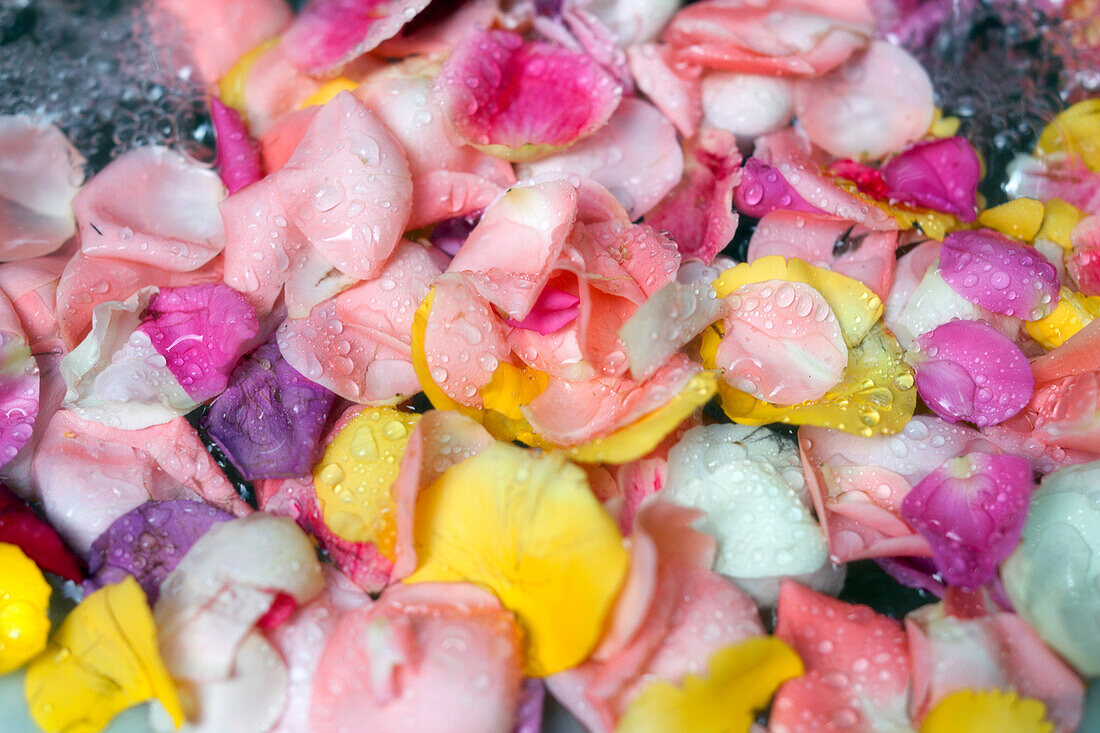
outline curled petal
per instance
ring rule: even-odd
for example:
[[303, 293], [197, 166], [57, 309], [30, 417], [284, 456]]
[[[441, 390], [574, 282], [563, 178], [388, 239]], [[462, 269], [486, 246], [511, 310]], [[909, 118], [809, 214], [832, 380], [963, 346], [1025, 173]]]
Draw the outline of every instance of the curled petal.
[[301, 70], [314, 74], [322, 74], [333, 70], [378, 46], [382, 42], [394, 36], [412, 19], [429, 4], [429, 0], [310, 0], [292, 22], [282, 39], [290, 57]]
[[647, 43], [626, 48], [630, 70], [638, 87], [676, 127], [685, 138], [693, 137], [702, 118], [699, 77], [696, 69], [679, 67], [672, 61], [670, 48], [663, 45]]
[[881, 168], [883, 179], [888, 186], [890, 199], [917, 206], [947, 212], [966, 222], [975, 221], [975, 194], [980, 178], [980, 165], [974, 149], [960, 136], [916, 143], [890, 159]]
[[999, 565], [1016, 547], [1023, 527], [1032, 487], [1030, 462], [1019, 456], [972, 453], [949, 461], [918, 483], [906, 496], [901, 506], [902, 517], [929, 541], [937, 568], [947, 582], [967, 588], [979, 587], [991, 579]]
[[554, 333], [576, 319], [580, 312], [579, 298], [567, 292], [547, 285], [543, 290], [532, 309], [525, 318], [519, 321], [505, 318], [505, 323], [515, 328], [533, 330], [543, 335]]
[[437, 78], [436, 93], [448, 118], [458, 134], [469, 143], [495, 155], [515, 160], [528, 159], [569, 144], [603, 126], [619, 103], [622, 92], [620, 85], [590, 57], [542, 42], [525, 42], [520, 35], [507, 31], [476, 31], [468, 34], [447, 60]]
[[997, 424], [1017, 414], [1030, 400], [1034, 386], [1034, 380], [1026, 358], [1014, 343], [985, 323], [970, 321], [951, 321], [916, 339], [906, 358], [915, 366], [917, 388], [924, 402], [943, 418], [954, 421], [965, 420], [980, 426]]
[[801, 82], [795, 87], [795, 114], [812, 141], [836, 157], [858, 159], [877, 159], [922, 137], [928, 130], [933, 120], [935, 109], [932, 84], [923, 66], [902, 48], [882, 41], [873, 41], [865, 52], [856, 56], [845, 66], [820, 79]]
[[216, 173], [173, 150], [156, 146], [138, 148], [117, 158], [87, 183], [72, 202], [79, 228], [81, 251], [87, 256], [111, 258], [183, 272], [193, 271], [210, 261], [224, 248], [225, 230], [217, 207], [226, 192]]
[[942, 247], [939, 271], [944, 280], [964, 298], [992, 312], [1026, 320], [1037, 320], [1050, 314], [1058, 303], [1060, 285], [1055, 268], [1037, 251], [989, 230], [953, 232], [947, 236]]
[[215, 96], [211, 101], [211, 117], [215, 130], [218, 148], [218, 157], [217, 166], [222, 180], [230, 195], [263, 177], [263, 169], [260, 157], [254, 143], [248, 135], [248, 131], [238, 112], [223, 103]]
[[32, 258], [48, 254], [62, 246], [76, 231], [71, 203], [83, 179], [83, 159], [58, 128], [26, 117], [5, 115], [0, 118], [0, 197], [0, 259], [7, 261]]

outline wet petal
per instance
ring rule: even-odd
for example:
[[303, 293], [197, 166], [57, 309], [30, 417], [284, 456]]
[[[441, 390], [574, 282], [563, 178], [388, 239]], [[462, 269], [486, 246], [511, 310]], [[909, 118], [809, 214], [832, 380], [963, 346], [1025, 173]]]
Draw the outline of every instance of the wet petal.
[[982, 230], [974, 232], [954, 232], [946, 237], [941, 253], [939, 273], [951, 287], [968, 300], [990, 311], [1030, 321], [1049, 315], [1057, 304], [1059, 297], [1059, 281], [1054, 267], [1036, 251], [989, 230]]
[[924, 402], [943, 418], [954, 421], [965, 420], [982, 426], [1000, 423], [1018, 413], [1032, 397], [1034, 382], [1027, 360], [1015, 344], [987, 324], [974, 321], [951, 321], [916, 339], [906, 357], [915, 370], [917, 388]]
[[47, 613], [51, 593], [51, 589], [36, 564], [17, 545], [0, 541], [0, 559], [3, 563], [4, 571], [0, 587], [0, 636], [5, 641], [0, 649], [0, 674], [6, 674], [20, 667], [35, 657], [45, 648], [50, 629], [50, 623]]
[[10, 462], [30, 440], [39, 411], [41, 383], [39, 367], [29, 345], [18, 315], [8, 297], [0, 292], [0, 388], [0, 467]]
[[0, 482], [0, 542], [16, 545], [42, 569], [78, 583], [84, 578], [79, 561], [65, 545], [55, 530], [7, 487]]
[[697, 69], [677, 66], [672, 58], [671, 50], [665, 45], [646, 43], [635, 46], [628, 46], [626, 51], [631, 73], [638, 87], [676, 127], [685, 138], [693, 137], [702, 118], [699, 77]]
[[295, 64], [304, 71], [319, 75], [331, 71], [367, 52], [393, 36], [429, 4], [429, 0], [311, 0], [297, 15], [281, 40]]
[[734, 204], [737, 210], [749, 216], [760, 218], [777, 209], [811, 213], [820, 213], [820, 209], [806, 201], [793, 187], [779, 171], [753, 155], [747, 159], [743, 168], [741, 182], [734, 190]]
[[1042, 132], [1034, 152], [1038, 156], [1050, 156], [1057, 153], [1063, 152], [1079, 158], [1092, 170], [1096, 171], [1100, 170], [1100, 145], [1097, 141], [1097, 137], [1100, 132], [1100, 102], [1096, 99], [1087, 99], [1071, 106], [1060, 112], [1047, 126]]
[[884, 180], [890, 189], [889, 195], [892, 199], [916, 206], [934, 209], [953, 214], [966, 223], [975, 219], [975, 192], [980, 179], [980, 165], [974, 149], [961, 137], [951, 137], [914, 144], [889, 160], [881, 169]]
[[116, 714], [136, 704], [155, 698], [161, 702], [177, 727], [183, 720], [183, 714], [174, 684], [158, 652], [155, 625], [143, 592], [135, 580], [128, 578], [117, 584], [108, 586], [88, 596], [68, 615], [51, 641], [47, 651], [29, 666], [25, 683], [27, 701], [35, 722], [46, 731], [97, 731], [105, 727]]
[[475, 31], [467, 35], [445, 63], [437, 79], [436, 93], [448, 118], [460, 136], [469, 143], [492, 154], [515, 160], [528, 159], [566, 145], [602, 127], [618, 105], [622, 92], [620, 85], [590, 57], [542, 42], [525, 42], [520, 35], [507, 31]]
[[1046, 718], [1046, 706], [1039, 700], [1019, 696], [1013, 692], [960, 690], [945, 697], [931, 710], [921, 723], [921, 733], [948, 733], [962, 729], [971, 730], [981, 726], [989, 726], [998, 730], [1011, 730], [1020, 733], [1050, 733], [1052, 727]]
[[418, 497], [416, 516], [417, 571], [406, 582], [469, 580], [487, 585], [500, 597], [503, 605], [516, 613], [527, 634], [527, 672], [533, 675], [546, 675], [576, 664], [594, 648], [602, 631], [602, 625], [625, 574], [628, 560], [618, 530], [591, 493], [583, 472], [557, 456], [534, 454], [499, 442], [450, 469]]
[[248, 135], [248, 131], [238, 112], [222, 103], [216, 96], [210, 101], [212, 122], [214, 126], [218, 148], [218, 157], [217, 166], [222, 180], [230, 195], [263, 177], [262, 163], [255, 144]]
[[722, 72], [711, 72], [704, 76], [701, 86], [701, 91], [704, 119], [708, 126], [726, 130], [741, 138], [753, 138], [776, 131], [786, 126], [793, 116], [793, 85], [789, 79], [763, 75]]

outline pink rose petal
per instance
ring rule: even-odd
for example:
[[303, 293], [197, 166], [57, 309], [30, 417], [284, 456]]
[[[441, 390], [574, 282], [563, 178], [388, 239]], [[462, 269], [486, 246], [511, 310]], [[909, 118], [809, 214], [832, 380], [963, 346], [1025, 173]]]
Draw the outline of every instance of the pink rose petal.
[[957, 292], [968, 300], [990, 311], [1026, 320], [1037, 320], [1051, 313], [1059, 301], [1059, 281], [1055, 268], [1038, 252], [991, 230], [953, 232], [944, 239], [939, 270], [944, 280]]
[[219, 174], [229, 193], [232, 194], [263, 177], [262, 163], [254, 142], [250, 139], [247, 129], [238, 112], [222, 103], [216, 96], [210, 101], [212, 121], [215, 129], [218, 149], [217, 165]]
[[580, 310], [580, 299], [574, 295], [548, 285], [542, 292], [532, 309], [525, 318], [519, 321], [508, 319], [504, 322], [513, 327], [535, 331], [544, 335], [556, 332], [576, 319]]
[[698, 69], [674, 63], [670, 47], [660, 44], [647, 43], [642, 45], [627, 47], [627, 57], [631, 72], [638, 87], [676, 127], [686, 139], [694, 136], [702, 117], [702, 107]]
[[492, 153], [511, 158], [529, 158], [534, 154], [567, 145], [603, 126], [618, 105], [622, 92], [620, 85], [590, 57], [542, 42], [525, 42], [520, 35], [507, 31], [476, 31], [468, 34], [447, 60], [437, 78], [436, 92], [448, 119], [462, 138], [473, 145], [493, 148]]
[[1012, 197], [1032, 197], [1044, 202], [1059, 198], [1091, 214], [1100, 214], [1100, 173], [1090, 171], [1079, 158], [1072, 156], [1039, 159], [1021, 155], [1013, 163], [1008, 172], [1009, 178], [1005, 185], [1006, 192]]
[[917, 338], [906, 357], [916, 371], [916, 386], [921, 397], [932, 410], [945, 419], [953, 421], [964, 420], [980, 426], [997, 424], [1017, 414], [1030, 400], [1035, 385], [1027, 359], [1014, 343], [987, 324], [974, 321], [951, 321]]
[[40, 388], [39, 368], [29, 346], [18, 316], [7, 296], [0, 292], [0, 398], [0, 468], [10, 462], [31, 438], [39, 410]]
[[961, 136], [915, 143], [882, 165], [881, 173], [889, 189], [889, 197], [900, 202], [953, 214], [966, 223], [976, 220], [976, 190], [981, 177], [979, 161], [973, 148]]
[[929, 541], [937, 568], [947, 582], [968, 589], [977, 588], [992, 579], [1000, 563], [1014, 550], [1022, 531], [1033, 485], [1030, 462], [1020, 456], [971, 453], [950, 460], [916, 485], [906, 496], [901, 505], [901, 516]]
[[745, 161], [740, 184], [734, 189], [734, 205], [738, 211], [754, 218], [761, 218], [774, 210], [787, 210], [810, 213], [821, 213], [821, 210], [807, 202], [776, 169], [756, 157], [750, 157]]

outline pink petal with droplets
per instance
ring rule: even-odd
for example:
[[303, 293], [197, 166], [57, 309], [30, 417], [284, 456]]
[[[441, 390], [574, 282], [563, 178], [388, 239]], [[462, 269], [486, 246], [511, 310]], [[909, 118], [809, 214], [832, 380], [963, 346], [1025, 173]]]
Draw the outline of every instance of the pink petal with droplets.
[[661, 44], [648, 43], [629, 47], [626, 52], [631, 72], [638, 87], [676, 127], [680, 134], [686, 138], [693, 137], [702, 118], [699, 72], [695, 68], [674, 64], [670, 47]]
[[[1018, 455], [1028, 459], [1035, 473], [1045, 475], [1069, 466], [1085, 463], [1100, 459], [1100, 443], [1094, 444], [1091, 449], [1081, 450], [1063, 448], [1056, 444], [1048, 441], [1052, 438], [1059, 440], [1058, 434], [1045, 431], [1041, 434], [1034, 428], [1038, 418], [1036, 413], [1028, 407], [1021, 413], [999, 424], [982, 428], [983, 435], [1002, 452]], [[1036, 392], [1036, 399], [1044, 391], [1041, 386]]]
[[1006, 192], [1012, 197], [1032, 197], [1044, 202], [1059, 198], [1091, 214], [1100, 214], [1100, 173], [1091, 172], [1077, 157], [1069, 156], [1063, 159], [1020, 157], [1014, 161], [1008, 172], [1009, 178], [1005, 185]]
[[716, 361], [727, 383], [760, 399], [779, 404], [795, 404], [821, 397], [840, 380], [848, 363], [848, 352], [838, 320], [823, 297], [810, 286], [803, 283], [772, 280], [742, 286], [726, 298], [725, 332], [717, 350]]
[[946, 615], [942, 605], [929, 605], [909, 614], [905, 621], [913, 672], [913, 687], [909, 710], [913, 719], [919, 721], [945, 696], [963, 689], [998, 689], [1015, 691], [1022, 696], [1039, 699], [1046, 705], [1047, 715], [1059, 733], [1075, 731], [1083, 715], [1084, 687], [1079, 677], [1043, 643], [1033, 630], [1017, 614], [997, 613], [972, 619], [957, 618]]
[[63, 410], [56, 413], [49, 422], [33, 462], [34, 478], [38, 485], [46, 517], [79, 554], [86, 554], [92, 542], [116, 519], [147, 500], [190, 499], [205, 501], [241, 517], [252, 511], [241, 499], [207, 451], [197, 433], [184, 418], [141, 430], [124, 430], [81, 419], [69, 411]]
[[1055, 268], [1037, 251], [990, 230], [952, 232], [945, 238], [941, 253], [939, 272], [945, 281], [957, 292], [968, 300], [990, 311], [1026, 320], [1037, 320], [1051, 313], [1059, 301], [1059, 281]]
[[461, 273], [481, 296], [514, 319], [522, 319], [529, 313], [550, 276], [551, 270], [561, 253], [577, 215], [578, 193], [573, 186], [561, 179], [532, 185], [513, 187], [487, 209], [459, 252], [451, 262], [448, 272]]
[[786, 258], [798, 258], [816, 266], [832, 270], [862, 282], [885, 300], [893, 283], [897, 232], [876, 232], [832, 216], [777, 210], [765, 215], [758, 224], [750, 240], [746, 258], [748, 262], [771, 255], [780, 255]]
[[35, 423], [39, 411], [40, 385], [39, 368], [28, 344], [18, 316], [11, 303], [5, 295], [0, 294], [0, 363], [4, 367], [0, 371], [0, 468], [9, 463], [32, 437]]
[[1070, 450], [1096, 454], [1100, 454], [1100, 370], [1070, 376], [1038, 387], [1029, 406], [1035, 413], [1035, 437], [1044, 443]]
[[972, 453], [952, 459], [914, 486], [902, 502], [901, 515], [929, 542], [937, 568], [947, 582], [969, 589], [977, 588], [992, 579], [999, 565], [1012, 551], [1019, 542], [1033, 485], [1031, 467], [1027, 460], [1019, 456]]
[[772, 76], [818, 76], [844, 63], [852, 53], [865, 46], [874, 31], [874, 16], [864, 0], [846, 0], [842, 2], [800, 2], [796, 0], [768, 0], [752, 2], [741, 0], [709, 0], [681, 9], [663, 32], [663, 40], [675, 48], [680, 59], [710, 68]]
[[745, 161], [740, 184], [734, 189], [734, 205], [738, 211], [754, 218], [761, 218], [776, 210], [786, 210], [810, 213], [821, 213], [820, 209], [808, 203], [777, 170], [754, 155]]
[[225, 232], [217, 206], [225, 195], [225, 189], [215, 173], [178, 153], [162, 147], [146, 147], [136, 149], [117, 158], [87, 183], [73, 201], [80, 234], [81, 251], [85, 256], [114, 258], [175, 271], [193, 271], [207, 263], [221, 251], [225, 242]]
[[460, 136], [469, 143], [480, 146], [494, 146], [494, 150], [512, 156], [523, 155], [567, 145], [603, 126], [619, 103], [622, 92], [620, 85], [588, 56], [542, 42], [525, 42], [520, 35], [507, 31], [476, 31], [468, 34], [447, 60], [437, 78], [435, 90], [445, 114]]
[[448, 171], [434, 171], [423, 175], [417, 179], [413, 197], [413, 207], [408, 228], [416, 229], [457, 217], [467, 216], [476, 212], [480, 213], [503, 195], [505, 188], [476, 174]]
[[666, 231], [676, 244], [683, 259], [695, 258], [708, 265], [733, 238], [739, 219], [733, 208], [734, 192], [741, 180], [740, 156], [735, 137], [721, 130], [702, 130], [695, 141], [689, 144], [686, 149], [688, 156], [683, 180], [647, 214], [646, 223], [659, 230]]
[[921, 397], [932, 410], [945, 419], [954, 421], [963, 420], [982, 426], [999, 423], [1018, 413], [1030, 400], [1035, 384], [1026, 358], [1014, 343], [987, 324], [973, 321], [952, 321], [918, 337], [907, 354], [907, 359], [915, 368], [916, 386]]
[[976, 190], [981, 177], [980, 165], [974, 149], [960, 136], [916, 143], [890, 159], [881, 169], [882, 176], [889, 187], [889, 198], [900, 202], [953, 214], [966, 223], [976, 220]]
[[919, 244], [897, 259], [892, 283], [887, 297], [883, 299], [885, 304], [883, 320], [887, 327], [896, 334], [898, 331], [897, 322], [909, 300], [918, 287], [928, 271], [939, 259], [941, 243], [934, 240], [928, 240]]
[[[357, 727], [366, 719], [386, 731], [408, 726], [416, 730], [511, 731], [521, 695], [522, 665], [520, 634], [512, 613], [504, 609], [490, 593], [465, 583], [393, 585], [374, 605], [344, 614], [333, 631], [318, 662], [312, 697], [311, 724], [316, 733], [331, 733]], [[460, 722], [454, 717], [461, 710]]]
[[819, 79], [799, 82], [794, 89], [795, 115], [811, 140], [834, 156], [859, 160], [876, 159], [897, 151], [926, 134], [933, 120], [935, 109], [932, 83], [923, 66], [903, 49], [883, 41], [873, 41], [866, 51], [853, 57], [845, 66]]
[[286, 45], [287, 52], [301, 70], [318, 75], [338, 69], [341, 65], [371, 50], [394, 35], [429, 4], [429, 0], [311, 0], [298, 14], [283, 36], [282, 43]]
[[519, 175], [524, 178], [536, 178], [551, 171], [590, 178], [610, 190], [627, 210], [630, 218], [635, 220], [651, 209], [679, 183], [684, 170], [684, 157], [674, 128], [667, 118], [652, 105], [637, 98], [626, 98], [618, 107], [604, 126], [591, 135], [575, 143], [565, 150], [518, 166]]
[[702, 675], [706, 661], [716, 650], [764, 633], [757, 610], [752, 601], [729, 580], [707, 569], [714, 552], [713, 540], [689, 527], [698, 512], [661, 501], [645, 505], [637, 516], [632, 541], [631, 570], [613, 614], [609, 636], [621, 642], [601, 648], [593, 660], [545, 679], [550, 692], [592, 731], [611, 731], [634, 697], [654, 678], [677, 684], [688, 674]]
[[432, 280], [441, 270], [424, 247], [404, 240], [376, 278], [364, 281], [315, 307], [307, 317], [287, 320], [278, 332], [279, 347], [289, 364], [309, 379], [354, 402], [380, 404], [389, 404], [420, 390], [411, 362], [411, 331], [413, 315], [428, 291]]
[[36, 351], [38, 342], [59, 337], [58, 325], [56, 319], [57, 301], [56, 297], [58, 282], [68, 259], [62, 254], [0, 265], [0, 289], [10, 300], [31, 346]]
[[1071, 234], [1072, 251], [1066, 259], [1066, 269], [1080, 292], [1089, 295], [1100, 295], [1100, 216], [1088, 216], [1078, 223]]
[[525, 318], [520, 321], [505, 318], [505, 323], [515, 328], [533, 330], [544, 335], [556, 332], [576, 319], [580, 310], [580, 299], [576, 296], [548, 285], [543, 290], [532, 309]]
[[217, 166], [219, 174], [229, 193], [234, 193], [263, 177], [262, 163], [258, 151], [237, 111], [224, 105], [217, 97], [213, 97], [210, 102], [212, 122], [214, 126], [218, 150]]
[[438, 3], [431, 5], [403, 27], [398, 34], [384, 41], [378, 46], [376, 53], [385, 58], [405, 58], [417, 55], [447, 54], [458, 45], [471, 27], [490, 27], [495, 22], [499, 7], [499, 0], [467, 0], [456, 7], [452, 4]]
[[313, 119], [301, 142], [284, 167], [275, 174], [276, 186], [287, 209], [289, 221], [340, 271], [357, 278], [366, 279], [376, 276], [397, 244], [410, 216], [412, 204], [412, 181], [404, 153], [395, 137], [348, 92], [341, 92], [321, 109]]
[[44, 122], [21, 116], [0, 116], [0, 239], [0, 259], [6, 261], [24, 259], [46, 255], [59, 249], [76, 231], [72, 203], [83, 179], [82, 167], [84, 160], [59, 129]]

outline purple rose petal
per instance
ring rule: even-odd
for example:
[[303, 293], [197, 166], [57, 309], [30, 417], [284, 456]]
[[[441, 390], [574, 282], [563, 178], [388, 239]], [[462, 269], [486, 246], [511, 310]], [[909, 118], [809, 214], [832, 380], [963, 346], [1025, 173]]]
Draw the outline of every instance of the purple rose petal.
[[580, 299], [576, 296], [551, 286], [546, 286], [543, 290], [531, 311], [522, 320], [504, 319], [507, 324], [516, 328], [536, 331], [544, 335], [556, 332], [577, 318], [580, 311]]
[[516, 722], [513, 733], [539, 733], [542, 729], [543, 712], [545, 697], [545, 688], [541, 679], [529, 678], [524, 681]]
[[1051, 314], [1059, 300], [1059, 280], [1055, 268], [1041, 254], [994, 231], [984, 230], [953, 232], [946, 237], [942, 247], [939, 269], [941, 276], [955, 291], [968, 300], [993, 312], [1027, 320], [1037, 320]]
[[217, 147], [217, 170], [230, 195], [263, 178], [261, 159], [258, 151], [237, 111], [224, 105], [216, 96], [211, 101], [211, 117], [215, 131]]
[[976, 192], [980, 177], [980, 165], [974, 149], [960, 136], [916, 143], [888, 161], [880, 171], [889, 189], [889, 197], [895, 201], [953, 214], [966, 223], [976, 220]]
[[151, 606], [159, 596], [161, 584], [195, 542], [216, 523], [235, 519], [232, 514], [199, 501], [187, 500], [148, 501], [118, 518], [93, 542], [88, 559], [89, 574], [84, 583], [85, 594], [122, 580], [129, 575], [134, 576], [148, 596]]
[[952, 321], [918, 337], [905, 358], [914, 367], [918, 392], [927, 405], [942, 418], [953, 422], [964, 420], [972, 422], [980, 427], [997, 424], [1017, 414], [1030, 400], [1034, 387], [1034, 380], [1027, 358], [1013, 342], [986, 323], [974, 321]]
[[241, 361], [231, 375], [227, 389], [213, 401], [201, 424], [246, 480], [295, 477], [307, 474], [313, 465], [326, 418], [335, 398], [333, 393], [303, 376], [285, 361], [275, 341], [271, 340]]
[[734, 206], [737, 211], [755, 218], [760, 218], [774, 210], [780, 209], [810, 213], [824, 213], [806, 201], [776, 169], [754, 157], [749, 157], [743, 166], [741, 183], [734, 190]]
[[962, 457], [950, 459], [914, 487], [901, 503], [901, 514], [930, 544], [936, 566], [948, 583], [974, 589], [992, 580], [1001, 562], [1014, 550], [1020, 539], [1033, 486], [1031, 466], [1027, 460], [1019, 456], [972, 453]]
[[889, 557], [875, 558], [874, 560], [879, 567], [899, 583], [907, 587], [923, 590], [941, 598], [945, 595], [946, 587], [942, 580], [934, 563], [927, 557]]
[[455, 217], [443, 221], [436, 225], [429, 237], [430, 242], [447, 254], [454, 257], [465, 242], [467, 238], [480, 219], [482, 212], [479, 210], [468, 215]]
[[36, 361], [22, 335], [4, 331], [0, 335], [0, 432], [0, 468], [14, 458], [31, 437], [39, 409], [40, 389], [40, 375]]
[[165, 357], [169, 369], [192, 399], [201, 403], [225, 390], [229, 374], [239, 359], [247, 342], [256, 336], [259, 329], [255, 311], [240, 293], [221, 283], [203, 284], [162, 290], [152, 299], [139, 329], [147, 334], [158, 353]]

